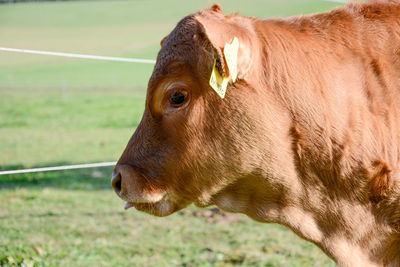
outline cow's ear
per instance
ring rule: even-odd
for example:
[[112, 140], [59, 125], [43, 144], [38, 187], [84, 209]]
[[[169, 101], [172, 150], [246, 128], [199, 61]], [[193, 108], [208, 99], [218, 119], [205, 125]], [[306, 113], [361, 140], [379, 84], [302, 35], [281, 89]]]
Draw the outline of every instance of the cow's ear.
[[220, 4], [216, 3], [217, 4], [213, 4], [210, 8], [212, 10], [218, 12], [222, 14], [223, 12], [222, 13], [222, 8]]
[[220, 74], [224, 76], [229, 75], [229, 69], [227, 65], [227, 61], [224, 55], [224, 49], [226, 45], [232, 43], [236, 36], [239, 46], [237, 56], [237, 75], [238, 79], [243, 79], [249, 70], [252, 64], [252, 45], [250, 33], [254, 31], [247, 29], [245, 25], [239, 25], [235, 20], [235, 16], [223, 16], [221, 7], [219, 5], [216, 7], [211, 7], [208, 12], [200, 14], [196, 18], [199, 23], [202, 30], [202, 36], [211, 46], [214, 53], [214, 58], [216, 61], [216, 67]]

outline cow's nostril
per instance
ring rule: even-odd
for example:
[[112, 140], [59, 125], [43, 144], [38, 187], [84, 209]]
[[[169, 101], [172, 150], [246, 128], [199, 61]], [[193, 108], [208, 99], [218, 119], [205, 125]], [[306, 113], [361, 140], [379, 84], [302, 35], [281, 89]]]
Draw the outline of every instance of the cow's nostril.
[[112, 182], [112, 187], [113, 187], [115, 192], [120, 196], [121, 194], [122, 186], [121, 181], [122, 179], [120, 173], [113, 172], [112, 177], [111, 184]]

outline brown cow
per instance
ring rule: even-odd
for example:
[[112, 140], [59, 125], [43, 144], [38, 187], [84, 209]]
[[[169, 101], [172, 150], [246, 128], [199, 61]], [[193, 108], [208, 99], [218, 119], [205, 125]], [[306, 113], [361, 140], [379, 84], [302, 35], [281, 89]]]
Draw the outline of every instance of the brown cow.
[[[341, 266], [400, 266], [400, 1], [375, 1], [362, 4], [353, 3], [326, 13], [282, 19], [265, 20], [234, 15], [223, 15], [220, 6], [216, 5], [185, 17], [163, 41], [152, 76], [149, 82], [144, 116], [114, 170], [112, 184], [118, 195], [127, 202], [126, 208], [132, 207], [159, 216], [166, 216], [193, 203], [202, 207], [214, 204], [226, 211], [243, 213], [258, 221], [279, 223], [287, 226], [300, 236], [316, 244]], [[209, 82], [213, 66], [222, 77], [231, 77], [232, 70], [222, 49], [235, 38], [239, 41], [237, 60], [237, 81], [230, 80], [223, 99], [212, 89]]]

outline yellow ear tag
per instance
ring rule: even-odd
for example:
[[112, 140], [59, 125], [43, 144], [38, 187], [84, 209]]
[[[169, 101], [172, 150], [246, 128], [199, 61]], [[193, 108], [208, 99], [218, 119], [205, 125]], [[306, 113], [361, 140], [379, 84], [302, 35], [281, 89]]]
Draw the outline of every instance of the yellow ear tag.
[[237, 61], [238, 57], [239, 41], [237, 37], [234, 37], [231, 43], [230, 44], [226, 44], [224, 48], [224, 56], [228, 66], [229, 72], [233, 82], [235, 82], [237, 77]]
[[216, 60], [214, 60], [214, 63], [213, 68], [209, 82], [210, 85], [217, 93], [222, 99], [224, 98], [229, 80], [229, 77], [222, 77], [216, 67]]
[[237, 62], [239, 45], [239, 41], [237, 37], [234, 37], [230, 44], [226, 44], [224, 48], [224, 57], [227, 64], [227, 67], [229, 71], [229, 77], [222, 77], [218, 70], [216, 68], [216, 60], [214, 60], [214, 64], [209, 83], [212, 88], [216, 91], [219, 96], [223, 99], [226, 93], [227, 86], [231, 78], [234, 83], [237, 78]]

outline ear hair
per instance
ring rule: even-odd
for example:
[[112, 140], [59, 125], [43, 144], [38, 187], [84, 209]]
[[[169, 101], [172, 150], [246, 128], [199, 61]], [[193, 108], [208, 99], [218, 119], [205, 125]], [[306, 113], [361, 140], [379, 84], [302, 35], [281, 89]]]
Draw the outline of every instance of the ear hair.
[[207, 30], [202, 23], [199, 23], [201, 28], [201, 32], [200, 33], [204, 41], [203, 45], [212, 50], [214, 54], [214, 58], [216, 61], [216, 67], [219, 73], [223, 76], [227, 75], [226, 67], [226, 63], [224, 59], [223, 52], [222, 48], [215, 45], [211, 40], [207, 33]]

